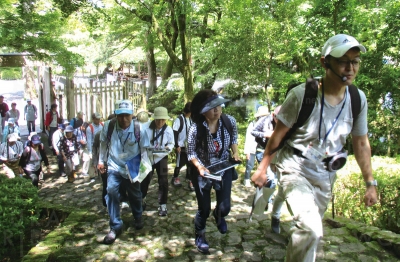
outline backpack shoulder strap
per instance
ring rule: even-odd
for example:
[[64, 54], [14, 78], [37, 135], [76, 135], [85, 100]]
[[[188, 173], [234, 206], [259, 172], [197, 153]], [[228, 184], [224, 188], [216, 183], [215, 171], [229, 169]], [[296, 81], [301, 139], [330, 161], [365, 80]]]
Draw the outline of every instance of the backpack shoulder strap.
[[361, 98], [358, 89], [355, 85], [351, 85], [349, 86], [348, 87], [349, 91], [351, 100], [352, 113], [353, 117], [353, 123], [356, 121], [360, 113], [361, 109]]
[[112, 141], [111, 140], [112, 133], [113, 133], [116, 122], [116, 119], [115, 118], [111, 120], [110, 121], [108, 126], [107, 135], [108, 142]]
[[180, 127], [179, 125], [178, 133], [181, 133], [182, 129], [183, 131], [184, 119], [183, 120], [184, 116], [183, 115], [179, 115], [178, 118], [180, 122]]
[[295, 131], [296, 131], [298, 127], [302, 126], [305, 122], [310, 116], [314, 108], [318, 93], [318, 81], [312, 78], [308, 78], [306, 81], [304, 97], [303, 98], [301, 107], [299, 112], [297, 121], [294, 124], [291, 129], [290, 129], [282, 140], [280, 144], [276, 149], [272, 150], [271, 155], [283, 147], [286, 140], [290, 138]]
[[221, 116], [222, 124], [224, 125], [228, 132], [230, 137], [230, 145], [232, 144], [232, 140], [233, 128], [232, 124], [230, 120], [226, 114], [221, 114]]
[[94, 128], [92, 124], [90, 124], [89, 127], [92, 133], [93, 136], [94, 133]]
[[314, 108], [318, 93], [318, 81], [314, 79], [310, 78], [306, 80], [305, 93], [303, 99], [301, 108], [299, 113], [298, 118], [292, 129], [294, 129], [293, 131], [304, 124], [305, 122], [310, 116]]
[[134, 122], [134, 132], [135, 138], [138, 143], [140, 142], [140, 126], [139, 121], [135, 120], [133, 120]]

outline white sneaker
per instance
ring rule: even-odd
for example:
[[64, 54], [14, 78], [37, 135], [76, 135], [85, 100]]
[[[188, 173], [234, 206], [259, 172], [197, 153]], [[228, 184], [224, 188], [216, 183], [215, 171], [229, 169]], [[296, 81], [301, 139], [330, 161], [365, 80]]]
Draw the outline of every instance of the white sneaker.
[[251, 187], [251, 184], [250, 179], [245, 179], [244, 182], [244, 186], [247, 187]]
[[121, 204], [121, 208], [124, 209], [129, 208], [129, 204], [126, 202], [122, 202]]
[[167, 216], [167, 208], [166, 204], [161, 204], [159, 207], [158, 212], [159, 216]]

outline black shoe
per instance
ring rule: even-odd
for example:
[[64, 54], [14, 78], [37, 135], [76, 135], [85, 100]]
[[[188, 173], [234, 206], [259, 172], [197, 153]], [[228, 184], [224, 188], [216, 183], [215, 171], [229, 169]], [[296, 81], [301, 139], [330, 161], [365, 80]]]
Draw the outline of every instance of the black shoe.
[[119, 231], [114, 231], [116, 230], [111, 229], [108, 234], [104, 237], [103, 243], [106, 244], [110, 244], [114, 243], [116, 239], [119, 234]]
[[141, 215], [140, 217], [134, 219], [134, 221], [135, 229], [138, 230], [142, 229], [144, 226], [143, 220]]
[[181, 187], [182, 185], [182, 184], [179, 177], [173, 177], [171, 180], [171, 184], [175, 187]]
[[280, 219], [279, 219], [272, 217], [271, 220], [271, 230], [273, 233], [280, 234]]

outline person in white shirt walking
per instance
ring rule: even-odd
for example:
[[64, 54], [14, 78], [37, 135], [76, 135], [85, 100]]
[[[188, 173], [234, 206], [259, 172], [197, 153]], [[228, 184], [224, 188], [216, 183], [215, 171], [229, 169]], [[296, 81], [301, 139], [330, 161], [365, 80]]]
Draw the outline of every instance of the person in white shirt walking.
[[9, 120], [7, 119], [14, 118], [15, 122], [15, 125], [19, 126], [18, 121], [19, 121], [20, 113], [18, 109], [16, 109], [16, 103], [14, 102], [12, 103], [11, 104], [11, 110], [9, 110], [6, 114], [6, 118], [7, 122]]
[[27, 126], [29, 134], [32, 132], [35, 132], [35, 121], [37, 118], [37, 110], [36, 106], [31, 103], [31, 99], [27, 99], [27, 105], [25, 105], [24, 110], [24, 120], [28, 121], [27, 122]]
[[52, 140], [52, 145], [55, 153], [57, 157], [57, 162], [60, 175], [60, 176], [65, 177], [66, 175], [64, 168], [64, 162], [63, 157], [61, 153], [60, 141], [63, 137], [64, 135], [65, 125], [63, 124], [59, 124], [58, 126], [58, 130], [53, 133]]
[[[172, 150], [174, 146], [174, 137], [172, 128], [166, 124], [166, 120], [170, 119], [167, 109], [164, 107], [157, 107], [154, 111], [154, 120], [147, 125], [143, 125], [143, 126], [150, 140], [150, 144], [153, 149], [152, 156], [150, 156], [153, 166], [152, 165], [153, 170], [149, 174], [141, 183], [141, 188], [143, 199], [147, 196], [148, 188], [155, 170], [157, 171], [159, 188], [158, 186], [158, 197], [159, 207], [158, 212], [159, 216], [167, 216], [168, 183], [168, 155]], [[144, 205], [146, 206], [146, 202], [144, 200]]]
[[107, 192], [106, 199], [107, 207], [110, 219], [110, 232], [104, 237], [103, 244], [112, 244], [122, 231], [123, 222], [120, 215], [120, 197], [119, 188], [124, 185], [128, 194], [129, 202], [134, 220], [135, 229], [139, 230], [144, 226], [142, 218], [142, 194], [140, 190], [140, 182], [131, 183], [129, 178], [130, 174], [126, 167], [127, 161], [133, 161], [139, 170], [141, 155], [141, 150], [149, 146], [149, 140], [144, 129], [137, 130], [138, 125], [133, 119], [133, 109], [132, 102], [128, 100], [123, 100], [118, 102], [115, 110], [116, 118], [106, 121], [100, 135], [100, 150], [98, 168], [102, 174], [108, 172], [107, 181]]
[[186, 171], [186, 178], [188, 181], [188, 186], [191, 191], [195, 191], [191, 181], [190, 172], [190, 168], [188, 164], [187, 166], [188, 161], [187, 154], [187, 137], [190, 126], [192, 124], [190, 106], [192, 102], [187, 102], [183, 110], [183, 114], [179, 115], [175, 120], [173, 124], [173, 129], [175, 141], [175, 149], [177, 157], [177, 164], [174, 170], [174, 174], [172, 179], [171, 184], [179, 188], [182, 184], [179, 178], [179, 173], [181, 169], [185, 164], [187, 168]]
[[93, 146], [95, 135], [102, 130], [104, 124], [101, 121], [101, 114], [99, 113], [93, 113], [92, 116], [92, 123], [86, 128], [87, 150], [90, 160], [91, 161], [85, 162], [83, 163], [82, 172], [85, 173], [89, 174], [90, 179], [95, 177], [95, 166], [92, 165], [93, 151]]

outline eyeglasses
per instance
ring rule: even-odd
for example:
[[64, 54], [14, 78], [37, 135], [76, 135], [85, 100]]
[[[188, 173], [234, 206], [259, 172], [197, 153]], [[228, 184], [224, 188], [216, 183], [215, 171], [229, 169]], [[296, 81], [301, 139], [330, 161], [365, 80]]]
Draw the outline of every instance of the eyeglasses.
[[335, 58], [335, 60], [339, 65], [339, 66], [344, 68], [349, 67], [350, 67], [350, 63], [353, 67], [354, 68], [358, 68], [360, 66], [361, 60], [358, 59], [354, 60], [342, 60]]

